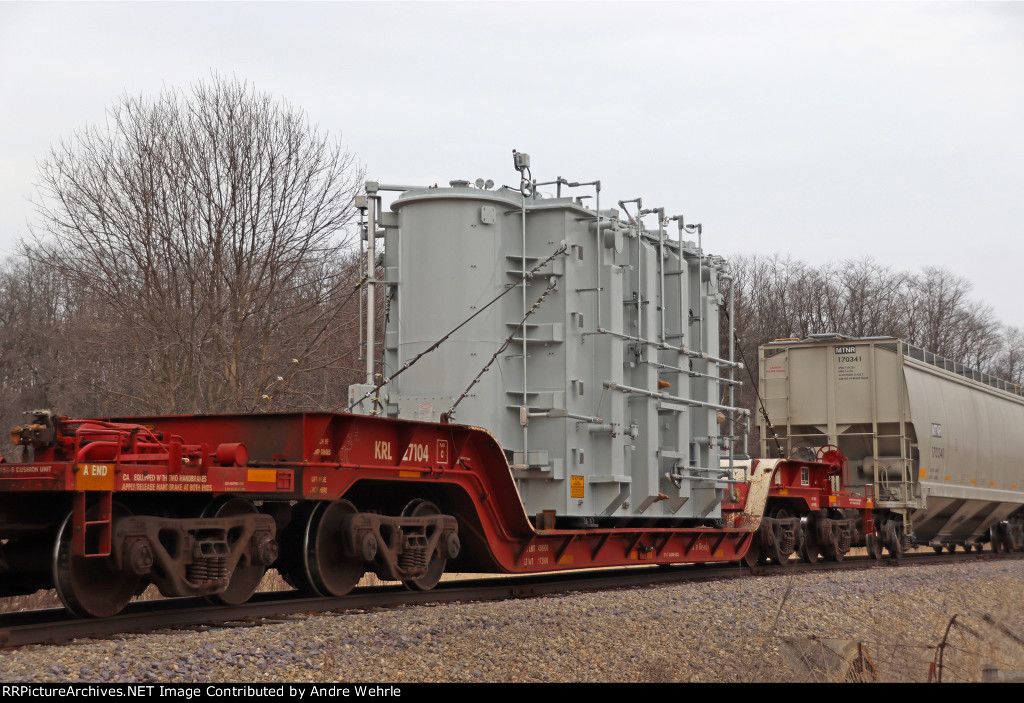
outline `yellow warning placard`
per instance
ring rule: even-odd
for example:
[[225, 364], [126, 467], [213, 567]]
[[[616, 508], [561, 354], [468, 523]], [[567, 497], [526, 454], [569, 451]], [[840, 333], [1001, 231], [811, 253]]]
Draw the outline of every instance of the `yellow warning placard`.
[[584, 476], [576, 475], [571, 475], [571, 498], [585, 498], [584, 493], [585, 487]]

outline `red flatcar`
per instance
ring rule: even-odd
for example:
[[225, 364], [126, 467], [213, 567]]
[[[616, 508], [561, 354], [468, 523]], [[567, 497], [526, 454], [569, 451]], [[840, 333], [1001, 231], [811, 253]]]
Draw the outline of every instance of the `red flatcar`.
[[1, 595], [11, 595], [54, 587], [69, 610], [81, 616], [113, 616], [150, 582], [166, 596], [204, 595], [232, 605], [249, 600], [268, 568], [275, 568], [295, 587], [313, 593], [339, 596], [351, 590], [367, 570], [415, 589], [433, 589], [444, 571], [520, 573], [638, 564], [786, 560], [799, 548], [806, 558], [841, 558], [849, 547], [851, 530], [870, 530], [870, 502], [842, 490], [842, 457], [833, 451], [812, 462], [774, 460], [755, 462], [748, 480], [736, 483], [719, 521], [702, 526], [608, 524], [584, 529], [556, 529], [553, 513], [526, 516], [505, 454], [488, 431], [470, 427], [334, 413], [152, 417], [102, 420], [68, 420], [41, 411], [11, 434], [22, 456], [0, 464]]

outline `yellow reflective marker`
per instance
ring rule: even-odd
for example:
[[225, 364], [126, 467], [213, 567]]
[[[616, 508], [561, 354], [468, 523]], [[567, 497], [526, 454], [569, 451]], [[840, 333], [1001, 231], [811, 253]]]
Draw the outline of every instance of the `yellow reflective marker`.
[[251, 482], [272, 483], [276, 483], [277, 475], [277, 471], [274, 469], [249, 469], [247, 472], [247, 481]]

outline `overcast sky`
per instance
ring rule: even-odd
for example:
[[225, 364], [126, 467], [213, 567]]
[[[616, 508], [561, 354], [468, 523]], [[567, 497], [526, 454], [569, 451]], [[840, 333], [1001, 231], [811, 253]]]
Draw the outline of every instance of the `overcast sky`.
[[603, 203], [635, 197], [704, 225], [705, 248], [717, 254], [780, 253], [816, 263], [868, 256], [900, 270], [939, 265], [974, 282], [976, 298], [990, 304], [1004, 323], [1024, 327], [1021, 269], [1024, 260], [1024, 3], [527, 3], [0, 3], [0, 252], [9, 252], [31, 218], [37, 160], [74, 130], [103, 120], [105, 108], [125, 93], [156, 95], [164, 85], [185, 87], [216, 72], [238, 77], [305, 110], [320, 127], [339, 135], [377, 180], [394, 183], [431, 183], [482, 177], [515, 184], [511, 149], [530, 152], [536, 179], [603, 180]]

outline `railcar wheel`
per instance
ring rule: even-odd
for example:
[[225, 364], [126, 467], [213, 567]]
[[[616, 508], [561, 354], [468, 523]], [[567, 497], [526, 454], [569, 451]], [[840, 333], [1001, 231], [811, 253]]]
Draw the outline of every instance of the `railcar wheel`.
[[819, 561], [819, 554], [818, 550], [814, 548], [808, 549], [806, 545], [801, 545], [799, 552], [800, 560], [806, 563], [815, 564]]
[[1021, 551], [1022, 544], [1012, 530], [1008, 528], [1005, 541], [1005, 547], [1007, 552], [1014, 552]]
[[[139, 576], [114, 569], [111, 557], [78, 557], [72, 555], [73, 518], [70, 512], [59, 528], [53, 549], [52, 564], [53, 581], [61, 601], [71, 613], [80, 617], [110, 617], [120, 612], [137, 592], [141, 581]], [[129, 516], [131, 512], [116, 502], [112, 507], [112, 519]], [[88, 510], [86, 520], [96, 519], [97, 508]]]
[[[224, 591], [208, 596], [210, 601], [227, 605], [239, 605], [248, 601], [256, 591], [266, 571], [266, 565], [250, 562], [247, 556], [243, 553], [230, 576], [228, 585]], [[222, 497], [209, 504], [203, 512], [201, 517], [223, 518], [258, 513], [256, 507], [247, 500], [235, 497]], [[228, 537], [229, 545], [232, 549], [241, 535], [229, 530]]]
[[878, 561], [882, 559], [884, 546], [882, 542], [876, 534], [869, 534], [866, 538], [866, 548], [869, 556]]
[[[935, 554], [942, 554], [944, 550], [944, 548], [941, 544], [937, 546], [933, 546], [933, 550]], [[951, 547], [950, 551], [955, 551], [955, 545], [951, 545]]]
[[[951, 554], [955, 553], [957, 549], [957, 545], [953, 544], [951, 544], [947, 546], [947, 551]], [[966, 550], [966, 551], [970, 551], [969, 546]]]
[[344, 547], [345, 518], [358, 512], [357, 508], [347, 500], [337, 500], [329, 503], [323, 502], [315, 507], [307, 523], [303, 547], [305, 576], [311, 586], [323, 596], [341, 596], [350, 592], [362, 577], [365, 570], [364, 561], [353, 555], [346, 555]]
[[750, 547], [740, 561], [740, 564], [752, 568], [757, 566], [761, 557], [761, 551], [756, 535], [751, 542]]
[[[767, 555], [773, 563], [785, 566], [789, 563], [789, 558], [795, 551], [796, 544], [788, 545], [778, 538], [780, 533], [777, 529], [772, 535], [772, 541], [767, 550]], [[784, 520], [792, 517], [788, 511], [784, 508], [778, 508], [773, 510], [770, 516], [775, 519], [780, 520]], [[794, 539], [798, 536], [794, 534]]]
[[1005, 544], [1002, 531], [1000, 525], [993, 525], [990, 529], [990, 537], [991, 551], [994, 553], [999, 553], [1008, 551]]
[[897, 532], [895, 536], [886, 546], [886, 548], [889, 554], [890, 558], [897, 560], [901, 558], [904, 552], [902, 539]]
[[[425, 571], [418, 577], [403, 580], [403, 584], [411, 590], [420, 590], [425, 591], [433, 589], [440, 580], [446, 566], [447, 559], [439, 555], [436, 551], [428, 556], [429, 560]], [[433, 503], [420, 499], [414, 499], [402, 511], [402, 517], [420, 517], [442, 514], [439, 508]]]
[[1012, 551], [1024, 551], [1024, 525], [1019, 517], [1009, 523], [1008, 528]]
[[826, 558], [831, 561], [838, 562], [842, 562], [846, 554], [846, 553], [840, 550], [837, 546], [832, 543], [826, 546], [825, 551]]
[[818, 562], [821, 549], [817, 539], [814, 517], [808, 516], [801, 526], [801, 538], [799, 548], [799, 555], [801, 560], [807, 563], [814, 564]]

